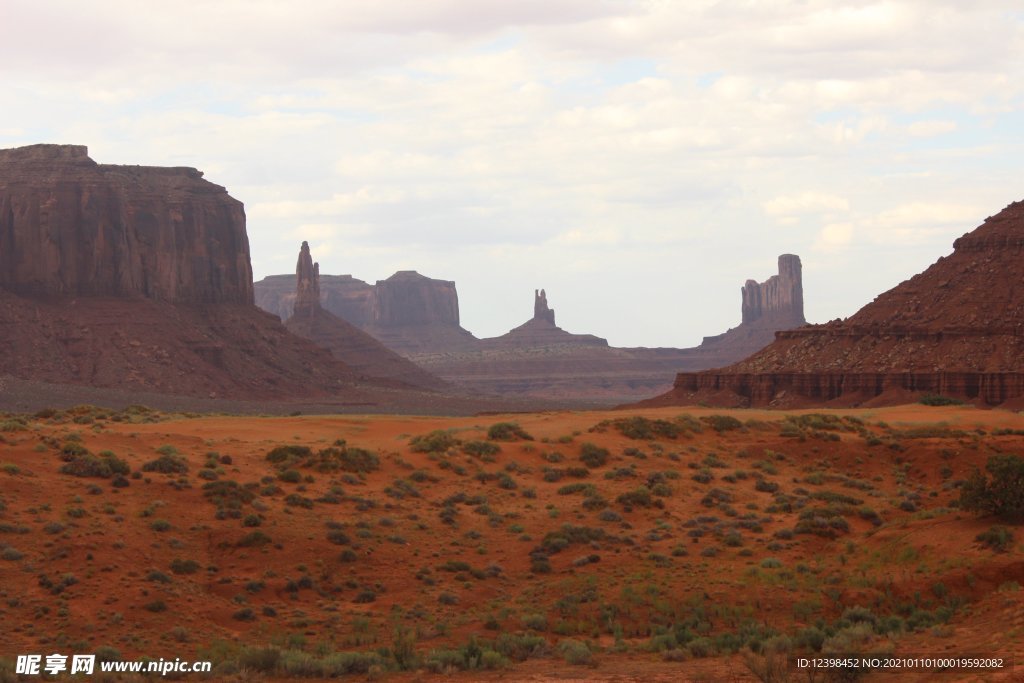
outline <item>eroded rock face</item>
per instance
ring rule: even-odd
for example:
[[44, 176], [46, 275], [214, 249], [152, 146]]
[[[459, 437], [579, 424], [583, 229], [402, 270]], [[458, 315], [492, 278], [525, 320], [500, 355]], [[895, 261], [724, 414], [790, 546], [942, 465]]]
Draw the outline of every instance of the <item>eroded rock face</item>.
[[549, 308], [545, 290], [535, 290], [534, 319], [548, 322], [552, 325], [555, 325], [555, 314], [554, 310]]
[[136, 296], [175, 303], [253, 303], [252, 277], [243, 206], [221, 187], [204, 180], [197, 169], [102, 165], [89, 158], [86, 147], [70, 145], [37, 145], [0, 151], [0, 286], [20, 295], [69, 296]]
[[313, 263], [308, 242], [303, 241], [300, 250], [296, 267], [296, 273], [297, 283], [294, 302], [294, 315], [312, 315], [320, 310], [319, 263]]
[[373, 303], [372, 324], [381, 327], [429, 323], [459, 325], [458, 298], [454, 282], [431, 279], [413, 271], [400, 271], [385, 280], [377, 281]]
[[896, 403], [914, 401], [924, 393], [939, 393], [990, 406], [1024, 400], [1024, 289], [1018, 285], [1024, 277], [1024, 202], [1016, 202], [954, 242], [953, 254], [941, 258], [928, 269], [884, 293], [848, 319], [779, 332], [772, 344], [743, 361], [721, 370], [679, 374], [672, 392], [656, 399], [683, 402], [707, 401], [733, 405], [813, 405], [827, 402], [837, 405]]
[[778, 274], [771, 277], [762, 284], [748, 279], [741, 289], [742, 307], [742, 323], [751, 323], [762, 318], [768, 318], [785, 322], [792, 321], [796, 325], [804, 324], [802, 277], [802, 266], [798, 255], [785, 254], [778, 257]]

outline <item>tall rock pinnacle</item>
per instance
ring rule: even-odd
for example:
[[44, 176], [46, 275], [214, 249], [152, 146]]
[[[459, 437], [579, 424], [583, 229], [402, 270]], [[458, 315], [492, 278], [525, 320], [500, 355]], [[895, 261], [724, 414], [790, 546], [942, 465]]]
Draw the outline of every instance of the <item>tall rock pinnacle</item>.
[[296, 268], [297, 284], [295, 304], [295, 315], [311, 316], [315, 314], [320, 308], [319, 271], [319, 264], [312, 261], [309, 245], [307, 241], [303, 241], [301, 247]]
[[553, 309], [549, 308], [545, 290], [535, 290], [535, 295], [534, 314], [533, 319], [537, 320], [545, 321], [555, 326], [555, 313]]

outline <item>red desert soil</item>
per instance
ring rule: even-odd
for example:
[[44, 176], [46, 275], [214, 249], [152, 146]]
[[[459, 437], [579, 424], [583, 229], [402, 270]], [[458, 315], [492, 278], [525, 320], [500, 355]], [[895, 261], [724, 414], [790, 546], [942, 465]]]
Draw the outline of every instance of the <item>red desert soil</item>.
[[[1006, 411], [906, 406], [880, 409], [776, 412], [670, 408], [596, 412], [559, 412], [448, 418], [395, 416], [186, 417], [137, 409], [117, 412], [88, 407], [36, 416], [0, 416], [0, 657], [29, 652], [91, 652], [108, 645], [125, 657], [211, 658], [223, 667], [213, 680], [281, 680], [286, 658], [320, 661], [337, 651], [405, 651], [412, 671], [391, 671], [393, 657], [372, 672], [388, 680], [593, 681], [754, 680], [742, 645], [758, 647], [774, 634], [789, 636], [795, 658], [816, 624], [828, 647], [905, 655], [1018, 657], [1024, 649], [1024, 556], [1020, 526], [1003, 553], [975, 540], [999, 521], [959, 511], [957, 484], [994, 454], [1024, 452], [1024, 416]], [[247, 648], [276, 648], [281, 658], [269, 673], [231, 670]], [[450, 651], [469, 647], [473, 636], [492, 670], [456, 671]], [[1019, 680], [1010, 670], [944, 673], [938, 680]], [[489, 428], [512, 421], [533, 439], [488, 440]], [[71, 476], [61, 467], [101, 473], [121, 460], [132, 471], [127, 477]], [[435, 432], [435, 451], [416, 452], [410, 441]], [[143, 468], [159, 458], [188, 471], [164, 473]], [[901, 672], [899, 680], [936, 680], [934, 671]], [[279, 445], [310, 448], [279, 451], [281, 463], [266, 457]], [[589, 442], [594, 459], [580, 460]], [[897, 680], [876, 672], [868, 680]]]

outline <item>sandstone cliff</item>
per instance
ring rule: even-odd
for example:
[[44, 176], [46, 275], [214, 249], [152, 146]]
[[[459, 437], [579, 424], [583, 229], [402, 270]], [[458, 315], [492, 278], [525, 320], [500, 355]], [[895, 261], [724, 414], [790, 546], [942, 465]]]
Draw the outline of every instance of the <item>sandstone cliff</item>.
[[923, 393], [941, 393], [991, 406], [1020, 400], [1024, 393], [1024, 289], [1016, 285], [1024, 275], [1024, 202], [1016, 202], [954, 242], [954, 251], [921, 273], [883, 294], [848, 319], [778, 333], [775, 342], [753, 356], [722, 370], [678, 376], [673, 391], [655, 400], [663, 402], [689, 402], [709, 399], [732, 405], [795, 405], [827, 402], [842, 404], [914, 401]]
[[0, 285], [14, 293], [30, 295], [140, 297], [178, 303], [253, 303], [253, 289], [243, 206], [219, 186], [206, 181], [197, 169], [101, 165], [89, 158], [85, 146], [59, 145], [37, 145], [0, 151]]

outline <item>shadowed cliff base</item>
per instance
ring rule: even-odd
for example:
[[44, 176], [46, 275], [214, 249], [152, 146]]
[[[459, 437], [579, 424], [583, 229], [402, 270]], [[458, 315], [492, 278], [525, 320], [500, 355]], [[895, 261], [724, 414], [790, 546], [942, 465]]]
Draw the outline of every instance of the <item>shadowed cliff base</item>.
[[1024, 404], [1024, 291], [1019, 285], [1024, 273], [1024, 202], [1015, 202], [954, 242], [954, 251], [919, 274], [884, 293], [849, 318], [777, 333], [775, 342], [745, 360], [723, 369], [678, 375], [672, 390], [642, 404], [647, 405], [680, 405], [700, 402], [723, 406], [888, 405], [915, 401], [927, 394], [946, 396], [985, 407], [999, 406], [1014, 408]]

